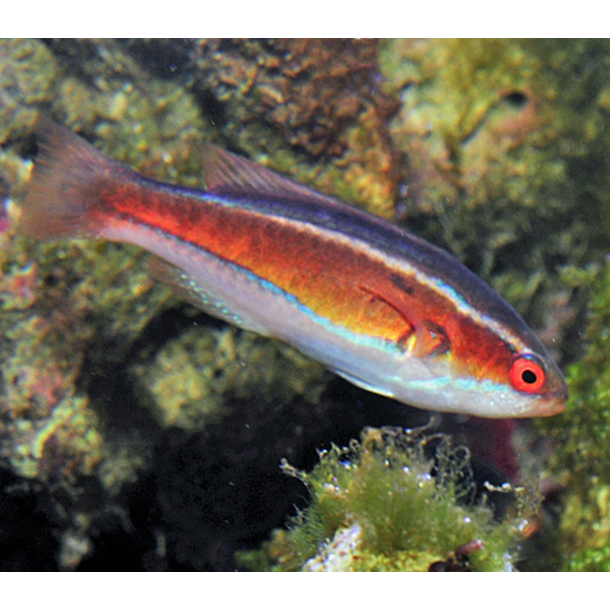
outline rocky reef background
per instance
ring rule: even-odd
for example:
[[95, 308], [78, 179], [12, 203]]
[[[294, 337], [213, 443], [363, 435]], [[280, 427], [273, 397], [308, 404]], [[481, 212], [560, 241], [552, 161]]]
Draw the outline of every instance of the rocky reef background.
[[[610, 291], [606, 258], [610, 245], [610, 42], [597, 40], [22, 40], [0, 39], [0, 166], [3, 204], [0, 227], [0, 569], [200, 570], [329, 568], [358, 569], [605, 569], [610, 566], [608, 511], [610, 476], [605, 450], [610, 429], [608, 351]], [[80, 241], [37, 244], [19, 234], [19, 207], [36, 152], [34, 126], [41, 112], [81, 134], [104, 152], [157, 179], [204, 187], [199, 145], [208, 140], [383, 216], [452, 251], [510, 301], [538, 331], [568, 372], [572, 397], [567, 414], [532, 424], [430, 415], [352, 387], [287, 346], [241, 331], [196, 311], [148, 276], [145, 253], [126, 245]], [[377, 514], [357, 513], [357, 502], [389, 510], [374, 500], [387, 492], [422, 501], [410, 508], [428, 523], [429, 546], [382, 526]], [[468, 446], [468, 481], [449, 463], [385, 432], [361, 431], [370, 426], [418, 429], [455, 447]], [[508, 481], [540, 492], [526, 502], [488, 491]], [[461, 541], [449, 535], [458, 519], [477, 522]], [[417, 477], [395, 481], [396, 463]], [[386, 487], [362, 484], [369, 469]], [[345, 464], [358, 474], [343, 479]], [[337, 563], [330, 555], [337, 550], [346, 561]], [[406, 513], [395, 509], [398, 525]]]

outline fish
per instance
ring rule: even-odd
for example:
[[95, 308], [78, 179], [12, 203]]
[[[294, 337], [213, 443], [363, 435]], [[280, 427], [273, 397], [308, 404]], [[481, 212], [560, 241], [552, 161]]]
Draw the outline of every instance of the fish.
[[418, 408], [490, 418], [523, 418], [554, 415], [565, 410], [569, 392], [562, 373], [545, 346], [519, 315], [502, 297], [450, 253], [371, 213], [305, 186], [250, 160], [207, 143], [200, 147], [206, 188], [199, 189], [161, 182], [143, 175], [97, 150], [93, 145], [66, 128], [46, 118], [37, 127], [39, 149], [22, 207], [21, 230], [34, 239], [88, 238], [132, 243], [152, 253], [150, 268], [154, 276], [170, 285], [181, 297], [207, 313], [242, 328], [286, 342], [359, 387]]

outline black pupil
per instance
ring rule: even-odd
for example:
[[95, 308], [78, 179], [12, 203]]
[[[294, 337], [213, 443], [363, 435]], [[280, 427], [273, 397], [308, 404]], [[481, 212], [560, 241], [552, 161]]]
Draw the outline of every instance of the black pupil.
[[522, 379], [524, 382], [528, 384], [532, 384], [536, 382], [537, 378], [536, 374], [531, 370], [524, 370], [522, 374]]

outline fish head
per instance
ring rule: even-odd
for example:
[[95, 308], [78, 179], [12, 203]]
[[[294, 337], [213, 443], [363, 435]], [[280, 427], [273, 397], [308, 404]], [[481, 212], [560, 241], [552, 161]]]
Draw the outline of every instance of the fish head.
[[[393, 393], [395, 398], [413, 406], [445, 412], [459, 413], [488, 418], [526, 418], [552, 416], [565, 411], [568, 395], [568, 387], [560, 370], [550, 355], [525, 351], [513, 355], [502, 371], [492, 371], [490, 367], [469, 368], [448, 355], [443, 357], [431, 357], [405, 362], [395, 374]], [[490, 360], [489, 365], [497, 364]]]
[[402, 389], [395, 389], [395, 397], [407, 403], [424, 408], [491, 418], [526, 418], [556, 415], [565, 410], [568, 397], [568, 388], [562, 372], [542, 342], [519, 318], [515, 318], [509, 332], [500, 324], [478, 324], [474, 328], [471, 322], [446, 325], [449, 348], [441, 354], [432, 353], [420, 358], [406, 357], [396, 374]]

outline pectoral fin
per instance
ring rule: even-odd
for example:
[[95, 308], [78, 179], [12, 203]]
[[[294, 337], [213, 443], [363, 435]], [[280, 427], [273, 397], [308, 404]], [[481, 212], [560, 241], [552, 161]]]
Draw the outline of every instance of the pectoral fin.
[[371, 298], [382, 301], [401, 316], [405, 323], [405, 330], [398, 340], [398, 348], [414, 356], [419, 358], [446, 353], [450, 350], [450, 341], [443, 327], [434, 321], [422, 318], [416, 314], [412, 305], [414, 288], [407, 279], [395, 274], [387, 279], [383, 278], [373, 280], [359, 286], [361, 290], [371, 295]]

